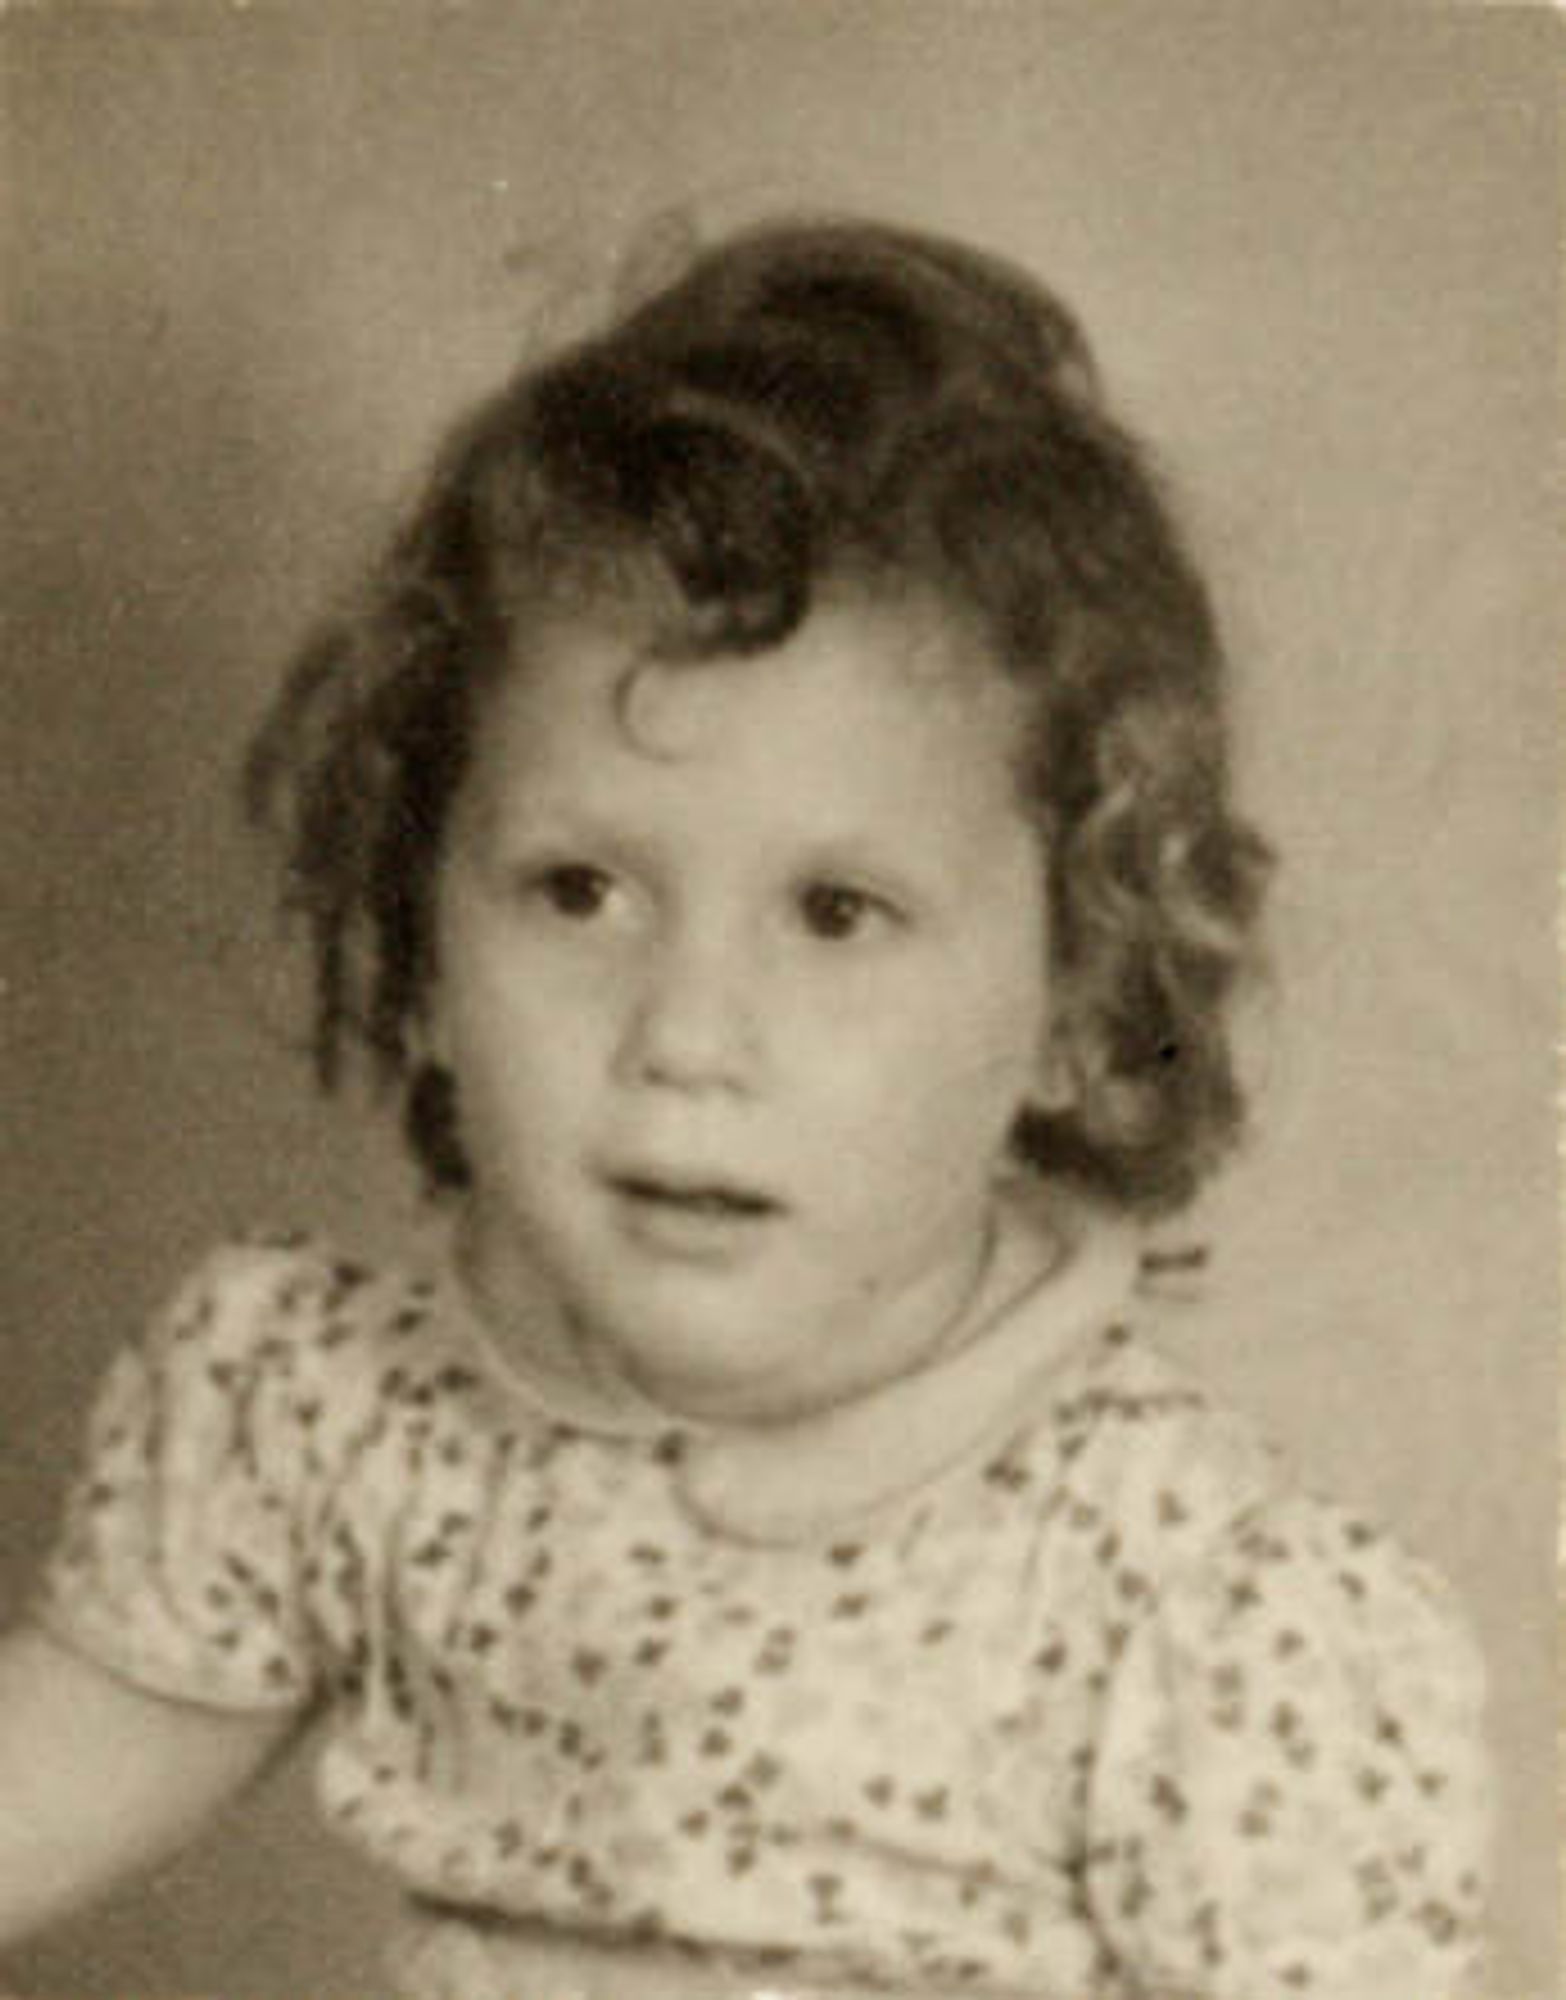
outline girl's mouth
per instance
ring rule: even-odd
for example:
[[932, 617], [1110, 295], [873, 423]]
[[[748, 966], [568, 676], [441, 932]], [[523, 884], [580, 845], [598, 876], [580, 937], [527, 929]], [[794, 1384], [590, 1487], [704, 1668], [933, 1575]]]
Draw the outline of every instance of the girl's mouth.
[[756, 1189], [718, 1180], [633, 1171], [607, 1176], [619, 1234], [640, 1252], [662, 1262], [711, 1270], [731, 1270], [757, 1252], [785, 1211], [780, 1202]]
[[634, 1174], [612, 1176], [611, 1184], [617, 1193], [650, 1208], [718, 1221], [756, 1219], [781, 1212], [779, 1202], [757, 1191], [723, 1183], [691, 1182]]

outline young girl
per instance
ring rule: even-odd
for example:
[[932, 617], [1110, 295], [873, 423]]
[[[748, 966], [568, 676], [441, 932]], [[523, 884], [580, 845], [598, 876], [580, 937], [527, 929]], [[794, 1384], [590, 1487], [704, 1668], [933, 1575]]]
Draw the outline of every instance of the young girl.
[[63, 1537], [0, 1670], [0, 1934], [16, 1936], [176, 1837], [324, 1711], [323, 1810], [408, 1891], [390, 1979], [419, 2000], [599, 2000], [869, 1992], [1072, 2000], [1439, 2000], [1458, 1991], [1478, 1938], [1485, 1812], [1477, 1665], [1440, 1584], [1367, 1524], [1291, 1487], [1277, 1458], [1155, 1351], [1145, 1225], [1189, 1201], [1240, 1126], [1224, 1005], [1250, 960], [1267, 854], [1230, 805], [1221, 654], [1205, 592], [1066, 310], [1012, 268], [945, 240], [847, 222], [762, 228], [713, 251], [595, 337], [524, 371], [460, 429], [361, 605], [303, 658], [254, 752], [252, 800], [285, 843], [289, 898], [314, 940], [323, 1075], [358, 1043], [400, 1095], [412, 1149], [450, 1215], [449, 1256], [370, 1270], [311, 1240], [220, 1249], [109, 1376]]

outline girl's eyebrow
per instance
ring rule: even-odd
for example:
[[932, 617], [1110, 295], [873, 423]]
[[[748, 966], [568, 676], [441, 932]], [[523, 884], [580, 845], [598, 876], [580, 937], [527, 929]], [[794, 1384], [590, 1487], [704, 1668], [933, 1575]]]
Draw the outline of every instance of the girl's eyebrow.
[[474, 822], [488, 836], [529, 835], [556, 826], [591, 829], [601, 824], [604, 831], [614, 831], [616, 800], [600, 796], [603, 788], [560, 783], [545, 771], [497, 769], [477, 774], [468, 796]]
[[559, 846], [582, 846], [621, 851], [647, 846], [648, 840], [597, 807], [567, 800], [551, 800], [532, 797], [498, 802], [481, 816], [481, 839], [487, 847], [501, 851]]
[[883, 843], [853, 835], [828, 833], [801, 849], [793, 872], [798, 876], [840, 878], [910, 900], [929, 895], [932, 870], [911, 867], [902, 848], [888, 853]]

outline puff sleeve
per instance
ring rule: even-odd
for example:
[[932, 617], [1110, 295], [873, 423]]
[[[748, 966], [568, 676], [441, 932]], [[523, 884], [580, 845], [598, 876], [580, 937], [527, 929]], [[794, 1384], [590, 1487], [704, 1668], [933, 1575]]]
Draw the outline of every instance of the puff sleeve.
[[298, 1316], [299, 1266], [287, 1252], [234, 1245], [216, 1253], [184, 1283], [139, 1342], [120, 1353], [105, 1376], [89, 1418], [85, 1455], [32, 1610], [47, 1631], [124, 1678], [157, 1693], [223, 1707], [276, 1709], [302, 1705], [312, 1691], [311, 1644], [303, 1600], [299, 1492], [309, 1468], [308, 1401], [301, 1393], [289, 1324]]
[[1168, 1588], [1125, 1649], [1110, 1693], [1090, 1797], [1089, 1891], [1098, 1925], [1140, 1994], [1159, 2000], [1446, 2000], [1463, 1991], [1478, 1952], [1490, 1813], [1481, 1724], [1482, 1674], [1474, 1649], [1439, 1580], [1367, 1524], [1321, 1503], [1295, 1497], [1254, 1507]]

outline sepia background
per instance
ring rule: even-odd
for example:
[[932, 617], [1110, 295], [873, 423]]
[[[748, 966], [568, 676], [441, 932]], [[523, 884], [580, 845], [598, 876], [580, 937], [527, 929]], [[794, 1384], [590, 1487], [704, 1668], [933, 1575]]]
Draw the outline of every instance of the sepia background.
[[[514, 0], [512, 5], [57, 4], [5, 12], [9, 650], [0, 684], [5, 1308], [0, 1355], [0, 1616], [15, 1610], [48, 1532], [90, 1387], [115, 1344], [214, 1235], [258, 1221], [325, 1222], [370, 1248], [418, 1225], [417, 1202], [374, 1119], [320, 1109], [295, 1052], [301, 998], [231, 803], [233, 762], [281, 660], [366, 547], [449, 418], [671, 207], [720, 224], [783, 207], [845, 206], [965, 234], [1030, 262], [1082, 310], [1123, 409], [1159, 446], [1221, 594], [1242, 674], [1246, 791], [1285, 854], [1276, 919], [1277, 992], [1258, 1026], [1258, 1141], [1204, 1216], [1223, 1244], [1214, 1298], [1178, 1336], [1214, 1379], [1289, 1444], [1310, 1479], [1385, 1515], [1463, 1591], [1489, 1654], [1503, 1786], [1496, 1950], [1486, 2000], [1553, 1994], [1553, 1515], [1557, 1424], [1553, 1129], [1556, 616], [1547, 591], [1556, 353], [1558, 43], [1548, 8], [1191, 0]], [[313, 1828], [303, 1764], [193, 1855], [10, 1963], [0, 1986], [37, 1994], [365, 2000], [383, 1892]]]

